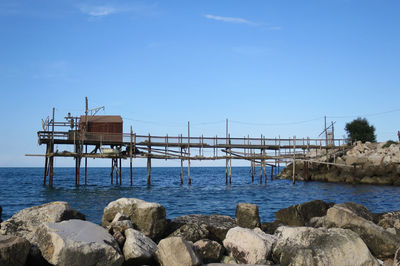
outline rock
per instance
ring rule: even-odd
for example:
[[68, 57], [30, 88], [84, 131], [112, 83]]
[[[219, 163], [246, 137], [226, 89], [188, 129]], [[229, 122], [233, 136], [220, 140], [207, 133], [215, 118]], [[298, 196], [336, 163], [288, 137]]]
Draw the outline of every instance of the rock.
[[327, 229], [319, 229], [308, 227], [294, 227], [282, 226], [277, 229], [276, 234], [278, 240], [273, 250], [273, 257], [274, 261], [283, 265], [361, 265], [365, 266], [370, 265], [378, 266], [379, 264], [375, 258], [371, 254], [368, 248], [358, 235], [350, 230], [337, 228]]
[[221, 259], [225, 249], [222, 245], [215, 241], [210, 240], [206, 239], [205, 239], [195, 242], [193, 246], [198, 255], [202, 258], [203, 263], [219, 262]]
[[266, 262], [269, 255], [272, 249], [273, 244], [276, 242], [276, 237], [272, 235], [268, 235], [261, 231], [261, 229], [257, 228], [253, 230], [246, 228], [236, 227], [229, 230], [223, 243], [230, 256], [234, 258], [237, 262], [247, 264], [262, 264]]
[[349, 229], [353, 231], [359, 235], [374, 255], [379, 258], [383, 258], [393, 256], [397, 248], [400, 238], [388, 232], [383, 228], [377, 225], [370, 221], [359, 216], [355, 213], [349, 209], [343, 206], [335, 205], [327, 211], [327, 214], [325, 218], [325, 222], [328, 227], [337, 227], [342, 228]]
[[123, 257], [116, 241], [105, 229], [91, 222], [79, 220], [70, 220], [57, 223], [45, 223], [37, 230], [35, 235], [39, 247], [44, 258], [50, 263], [54, 265], [112, 265], [122, 265], [123, 261]]
[[339, 206], [348, 209], [358, 216], [363, 218], [369, 221], [373, 221], [373, 216], [371, 212], [365, 206], [352, 202], [344, 202], [346, 203], [336, 204], [335, 205], [335, 206]]
[[397, 211], [385, 213], [379, 216], [377, 224], [382, 227], [386, 229], [390, 229], [391, 228], [395, 229], [396, 233], [396, 234], [400, 234], [400, 210]]
[[208, 238], [210, 234], [211, 233], [207, 230], [207, 226], [204, 224], [185, 224], [168, 236], [170, 237], [174, 237], [172, 236], [178, 237], [182, 237], [184, 240], [188, 241], [195, 242], [199, 240]]
[[237, 225], [244, 228], [248, 228], [252, 229], [256, 227], [260, 227], [260, 220], [258, 206], [254, 204], [244, 203], [238, 203], [236, 209], [236, 221]]
[[281, 222], [282, 224], [294, 226], [303, 226], [307, 224], [312, 217], [318, 217], [325, 216], [328, 209], [331, 205], [321, 200], [313, 200], [305, 203], [293, 205], [287, 208], [279, 210], [276, 214], [276, 220]]
[[131, 198], [121, 198], [117, 200], [112, 202], [111, 202], [105, 207], [104, 212], [102, 219], [102, 226], [107, 227], [113, 220], [118, 213], [120, 213], [130, 218], [133, 225], [136, 229], [142, 232], [147, 236], [153, 239], [158, 239], [162, 237], [166, 228], [166, 215], [165, 208], [161, 205], [157, 203], [152, 203], [144, 201], [139, 199]]
[[109, 232], [112, 234], [116, 233], [117, 232], [123, 232], [128, 229], [133, 228], [135, 228], [130, 220], [123, 220], [121, 221], [114, 221], [107, 227]]
[[280, 226], [283, 225], [280, 221], [275, 221], [273, 222], [266, 222], [261, 224], [261, 230], [265, 232], [266, 234], [270, 234], [272, 235], [274, 234], [276, 229]]
[[236, 226], [236, 223], [234, 219], [228, 216], [218, 215], [209, 215], [211, 216], [203, 215], [188, 215], [184, 216], [180, 216], [171, 221], [171, 227], [173, 231], [185, 224], [196, 224], [200, 226], [205, 225], [207, 230], [210, 232], [209, 238], [216, 241], [221, 243], [225, 238], [226, 234], [228, 230]]
[[17, 266], [21, 265], [22, 266], [26, 264], [27, 257], [30, 249], [30, 242], [25, 239], [21, 237], [14, 236], [0, 235], [0, 265]]
[[234, 258], [229, 256], [223, 256], [221, 260], [221, 265], [227, 265], [234, 264], [238, 264]]
[[201, 263], [200, 259], [193, 249], [191, 244], [180, 237], [170, 237], [160, 241], [157, 247], [156, 256], [157, 261], [159, 262], [161, 266], [189, 266], [200, 265]]
[[77, 211], [72, 209], [68, 203], [66, 202], [57, 201], [38, 206], [36, 206], [24, 209], [18, 212], [1, 224], [0, 234], [13, 235], [22, 237], [26, 239], [31, 243], [31, 247], [28, 259], [28, 262], [34, 265], [45, 262], [44, 261], [40, 252], [37, 246], [36, 240], [34, 238], [36, 229], [42, 226], [44, 223], [49, 222], [53, 223], [71, 219], [85, 219], [85, 216]]
[[114, 239], [117, 241], [117, 242], [120, 248], [121, 249], [122, 249], [126, 240], [126, 239], [122, 232], [118, 231], [113, 234]]
[[157, 244], [147, 237], [142, 233], [136, 230], [132, 229], [127, 229], [125, 232], [126, 241], [123, 247], [123, 252], [125, 259], [126, 265], [139, 265], [152, 264], [154, 261], [154, 256], [157, 249]]

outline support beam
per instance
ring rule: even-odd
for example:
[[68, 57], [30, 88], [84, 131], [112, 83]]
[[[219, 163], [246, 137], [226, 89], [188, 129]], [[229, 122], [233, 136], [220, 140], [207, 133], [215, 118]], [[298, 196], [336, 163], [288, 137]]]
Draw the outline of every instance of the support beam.
[[190, 148], [190, 121], [188, 121], [188, 185], [191, 185], [190, 167], [190, 155], [191, 157]]
[[133, 183], [133, 177], [132, 164], [133, 158], [132, 160], [133, 152], [133, 134], [132, 125], [130, 128], [130, 184], [132, 187]]

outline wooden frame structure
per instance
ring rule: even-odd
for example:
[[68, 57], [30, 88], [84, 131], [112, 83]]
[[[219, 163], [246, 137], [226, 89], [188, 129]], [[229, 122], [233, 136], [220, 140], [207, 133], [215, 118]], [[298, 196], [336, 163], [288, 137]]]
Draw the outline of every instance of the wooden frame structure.
[[[256, 175], [255, 170], [256, 166], [260, 166], [260, 183], [267, 182], [266, 166], [271, 166], [271, 181], [275, 170], [279, 168], [281, 163], [286, 164], [300, 160], [307, 160], [307, 153], [316, 149], [328, 149], [346, 144], [348, 140], [344, 139], [332, 139], [328, 141], [324, 139], [297, 138], [295, 137], [286, 139], [276, 138], [267, 138], [262, 135], [258, 138], [245, 137], [239, 138], [231, 138], [228, 129], [228, 120], [226, 120], [226, 137], [206, 137], [202, 136], [196, 137], [190, 136], [190, 122], [188, 122], [188, 135], [168, 136], [137, 135], [130, 127], [130, 133], [116, 133], [86, 132], [85, 127], [80, 128], [80, 117], [71, 117], [70, 113], [66, 118], [67, 122], [55, 122], [55, 109], [53, 108], [52, 118], [48, 123], [47, 130], [37, 132], [39, 145], [46, 144], [46, 153], [42, 155], [27, 154], [27, 156], [44, 156], [45, 160], [43, 184], [47, 185], [47, 176], [49, 186], [53, 187], [54, 167], [54, 157], [71, 157], [75, 159], [75, 184], [80, 186], [80, 179], [81, 159], [85, 158], [85, 184], [87, 184], [87, 158], [100, 158], [111, 159], [111, 165], [110, 182], [114, 184], [114, 170], [116, 173], [115, 184], [122, 184], [122, 160], [130, 159], [130, 185], [133, 185], [133, 160], [139, 158], [147, 158], [147, 184], [151, 185], [151, 159], [181, 160], [180, 183], [183, 184], [183, 169], [184, 161], [187, 161], [188, 184], [191, 185], [190, 164], [192, 160], [225, 160], [225, 184], [232, 184], [232, 160], [246, 160], [250, 162], [250, 171], [253, 183]], [[73, 145], [75, 151], [54, 151], [54, 145]], [[88, 120], [87, 98], [86, 100], [85, 122]], [[64, 130], [54, 130], [62, 126]], [[88, 147], [93, 147], [92, 151], [88, 152]], [[295, 163], [293, 163], [293, 168], [295, 174]], [[71, 128], [65, 131], [65, 126]], [[293, 183], [296, 181], [293, 173]]]

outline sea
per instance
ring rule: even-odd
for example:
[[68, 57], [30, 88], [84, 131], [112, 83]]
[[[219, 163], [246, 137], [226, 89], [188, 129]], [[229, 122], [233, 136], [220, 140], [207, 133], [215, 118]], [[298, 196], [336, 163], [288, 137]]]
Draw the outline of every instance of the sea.
[[363, 185], [317, 182], [306, 182], [298, 181], [294, 184], [289, 180], [270, 180], [270, 168], [267, 168], [268, 182], [260, 184], [259, 169], [256, 169], [255, 181], [252, 182], [249, 167], [232, 167], [232, 184], [226, 185], [225, 181], [225, 167], [191, 167], [191, 186], [187, 184], [187, 170], [184, 171], [184, 184], [180, 185], [180, 167], [153, 167], [151, 173], [151, 186], [147, 186], [147, 168], [133, 168], [133, 186], [130, 186], [130, 175], [129, 168], [122, 168], [122, 185], [117, 185], [110, 182], [110, 168], [88, 168], [87, 185], [84, 185], [84, 169], [81, 170], [81, 185], [76, 187], [74, 168], [65, 168], [57, 167], [54, 171], [54, 187], [43, 186], [43, 168], [0, 168], [0, 204], [3, 208], [2, 219], [7, 219], [17, 212], [25, 208], [54, 201], [67, 201], [71, 207], [86, 215], [86, 219], [100, 225], [104, 209], [110, 202], [123, 197], [140, 199], [151, 202], [161, 203], [166, 209], [167, 218], [172, 219], [178, 216], [193, 214], [219, 214], [234, 217], [237, 203], [242, 202], [257, 204], [262, 222], [271, 222], [275, 220], [275, 213], [280, 209], [296, 204], [318, 199], [333, 203], [354, 202], [364, 205], [372, 212], [376, 213], [400, 210], [400, 187], [388, 186]]

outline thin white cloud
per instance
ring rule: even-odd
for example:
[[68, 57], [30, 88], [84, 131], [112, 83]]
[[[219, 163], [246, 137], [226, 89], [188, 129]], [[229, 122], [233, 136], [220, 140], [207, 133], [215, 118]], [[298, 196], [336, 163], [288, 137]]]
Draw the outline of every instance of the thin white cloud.
[[79, 8], [82, 13], [88, 15], [92, 17], [104, 17], [113, 14], [117, 13], [118, 11], [117, 9], [111, 6], [91, 6], [83, 5], [79, 7]]
[[230, 23], [243, 24], [252, 25], [256, 25], [258, 24], [245, 19], [236, 17], [229, 17], [217, 16], [209, 14], [207, 14], [203, 16], [206, 17], [204, 18], [220, 21]]

